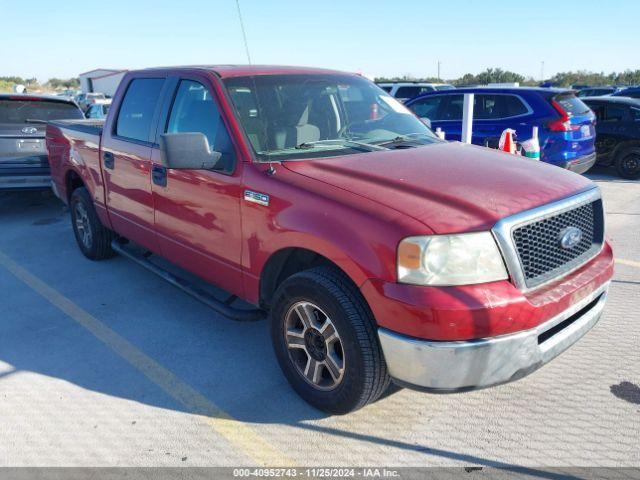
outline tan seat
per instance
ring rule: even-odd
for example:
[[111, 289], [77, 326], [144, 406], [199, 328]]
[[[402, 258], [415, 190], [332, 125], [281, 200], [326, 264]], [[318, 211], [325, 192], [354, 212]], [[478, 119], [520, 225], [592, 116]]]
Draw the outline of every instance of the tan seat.
[[286, 126], [276, 127], [273, 132], [273, 140], [275, 149], [281, 149], [294, 147], [303, 143], [319, 141], [320, 137], [320, 129], [315, 125], [308, 123], [310, 104], [307, 104], [297, 122], [294, 126]]

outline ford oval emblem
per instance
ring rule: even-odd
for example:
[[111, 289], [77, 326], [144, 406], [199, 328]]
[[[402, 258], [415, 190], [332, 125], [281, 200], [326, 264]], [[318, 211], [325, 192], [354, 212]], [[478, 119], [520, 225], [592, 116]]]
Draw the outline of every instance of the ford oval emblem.
[[25, 127], [21, 129], [22, 133], [29, 134], [33, 134], [37, 133], [37, 128], [33, 127]]
[[565, 249], [570, 249], [578, 245], [582, 238], [582, 230], [576, 227], [568, 227], [560, 232], [559, 238], [560, 246]]

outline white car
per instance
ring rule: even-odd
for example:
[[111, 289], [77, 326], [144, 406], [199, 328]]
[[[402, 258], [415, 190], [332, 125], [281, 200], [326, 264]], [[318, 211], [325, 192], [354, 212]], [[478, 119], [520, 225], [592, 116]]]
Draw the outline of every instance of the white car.
[[96, 99], [88, 108], [85, 113], [85, 117], [89, 119], [104, 119], [110, 107], [112, 100], [110, 99]]
[[84, 112], [90, 107], [88, 106], [92, 105], [97, 100], [105, 100], [106, 96], [102, 93], [87, 92], [89, 93], [81, 93], [75, 98], [76, 102]]
[[437, 90], [447, 90], [456, 88], [452, 85], [443, 83], [402, 82], [392, 82], [388, 83], [377, 83], [378, 86], [403, 103], [409, 99], [425, 93]]

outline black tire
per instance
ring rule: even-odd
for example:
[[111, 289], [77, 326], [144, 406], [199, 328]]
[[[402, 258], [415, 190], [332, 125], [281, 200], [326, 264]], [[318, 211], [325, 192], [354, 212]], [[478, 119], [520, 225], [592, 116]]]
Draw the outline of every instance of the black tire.
[[[378, 338], [372, 313], [356, 286], [341, 272], [329, 267], [317, 267], [291, 276], [280, 285], [275, 294], [270, 315], [272, 339], [277, 359], [283, 372], [296, 392], [305, 400], [318, 409], [333, 414], [344, 414], [358, 409], [379, 398], [389, 386], [390, 380]], [[285, 331], [288, 313], [301, 302], [309, 302], [319, 307], [336, 329], [341, 345], [340, 350], [343, 355], [343, 372], [340, 382], [329, 390], [323, 390], [311, 383], [298, 368], [287, 345]], [[309, 353], [303, 353], [309, 358]]]
[[626, 179], [635, 180], [640, 179], [640, 148], [632, 148], [624, 151], [617, 155], [614, 164], [618, 175]]
[[[115, 238], [115, 234], [110, 230], [104, 227], [97, 216], [93, 202], [89, 193], [84, 187], [79, 187], [73, 191], [70, 200], [69, 205], [71, 216], [72, 226], [76, 240], [80, 249], [85, 256], [92, 260], [101, 260], [113, 257], [116, 253], [111, 247], [111, 242]], [[90, 238], [87, 237], [82, 230], [86, 228], [90, 235]], [[82, 222], [83, 226], [79, 226]]]

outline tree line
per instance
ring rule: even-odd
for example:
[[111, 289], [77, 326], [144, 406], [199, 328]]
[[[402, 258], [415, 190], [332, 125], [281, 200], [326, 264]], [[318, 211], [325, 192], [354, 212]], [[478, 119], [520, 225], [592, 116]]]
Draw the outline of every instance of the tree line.
[[608, 74], [581, 70], [577, 71], [560, 72], [542, 82], [523, 75], [496, 67], [487, 69], [477, 74], [467, 73], [460, 77], [444, 80], [433, 77], [426, 77], [420, 78], [407, 75], [396, 77], [380, 77], [375, 79], [376, 82], [415, 81], [434, 83], [445, 82], [457, 85], [469, 85], [495, 83], [510, 83], [517, 82], [523, 85], [538, 85], [542, 83], [548, 83], [554, 86], [563, 87], [579, 84], [595, 86], [604, 85], [617, 85], [624, 86], [640, 84], [640, 69], [621, 72], [612, 72]]
[[12, 91], [15, 85], [25, 85], [29, 91], [38, 90], [51, 90], [74, 89], [78, 89], [80, 85], [79, 77], [66, 79], [51, 78], [44, 83], [40, 84], [36, 78], [25, 78], [17, 76], [2, 76], [0, 79], [0, 91]]

